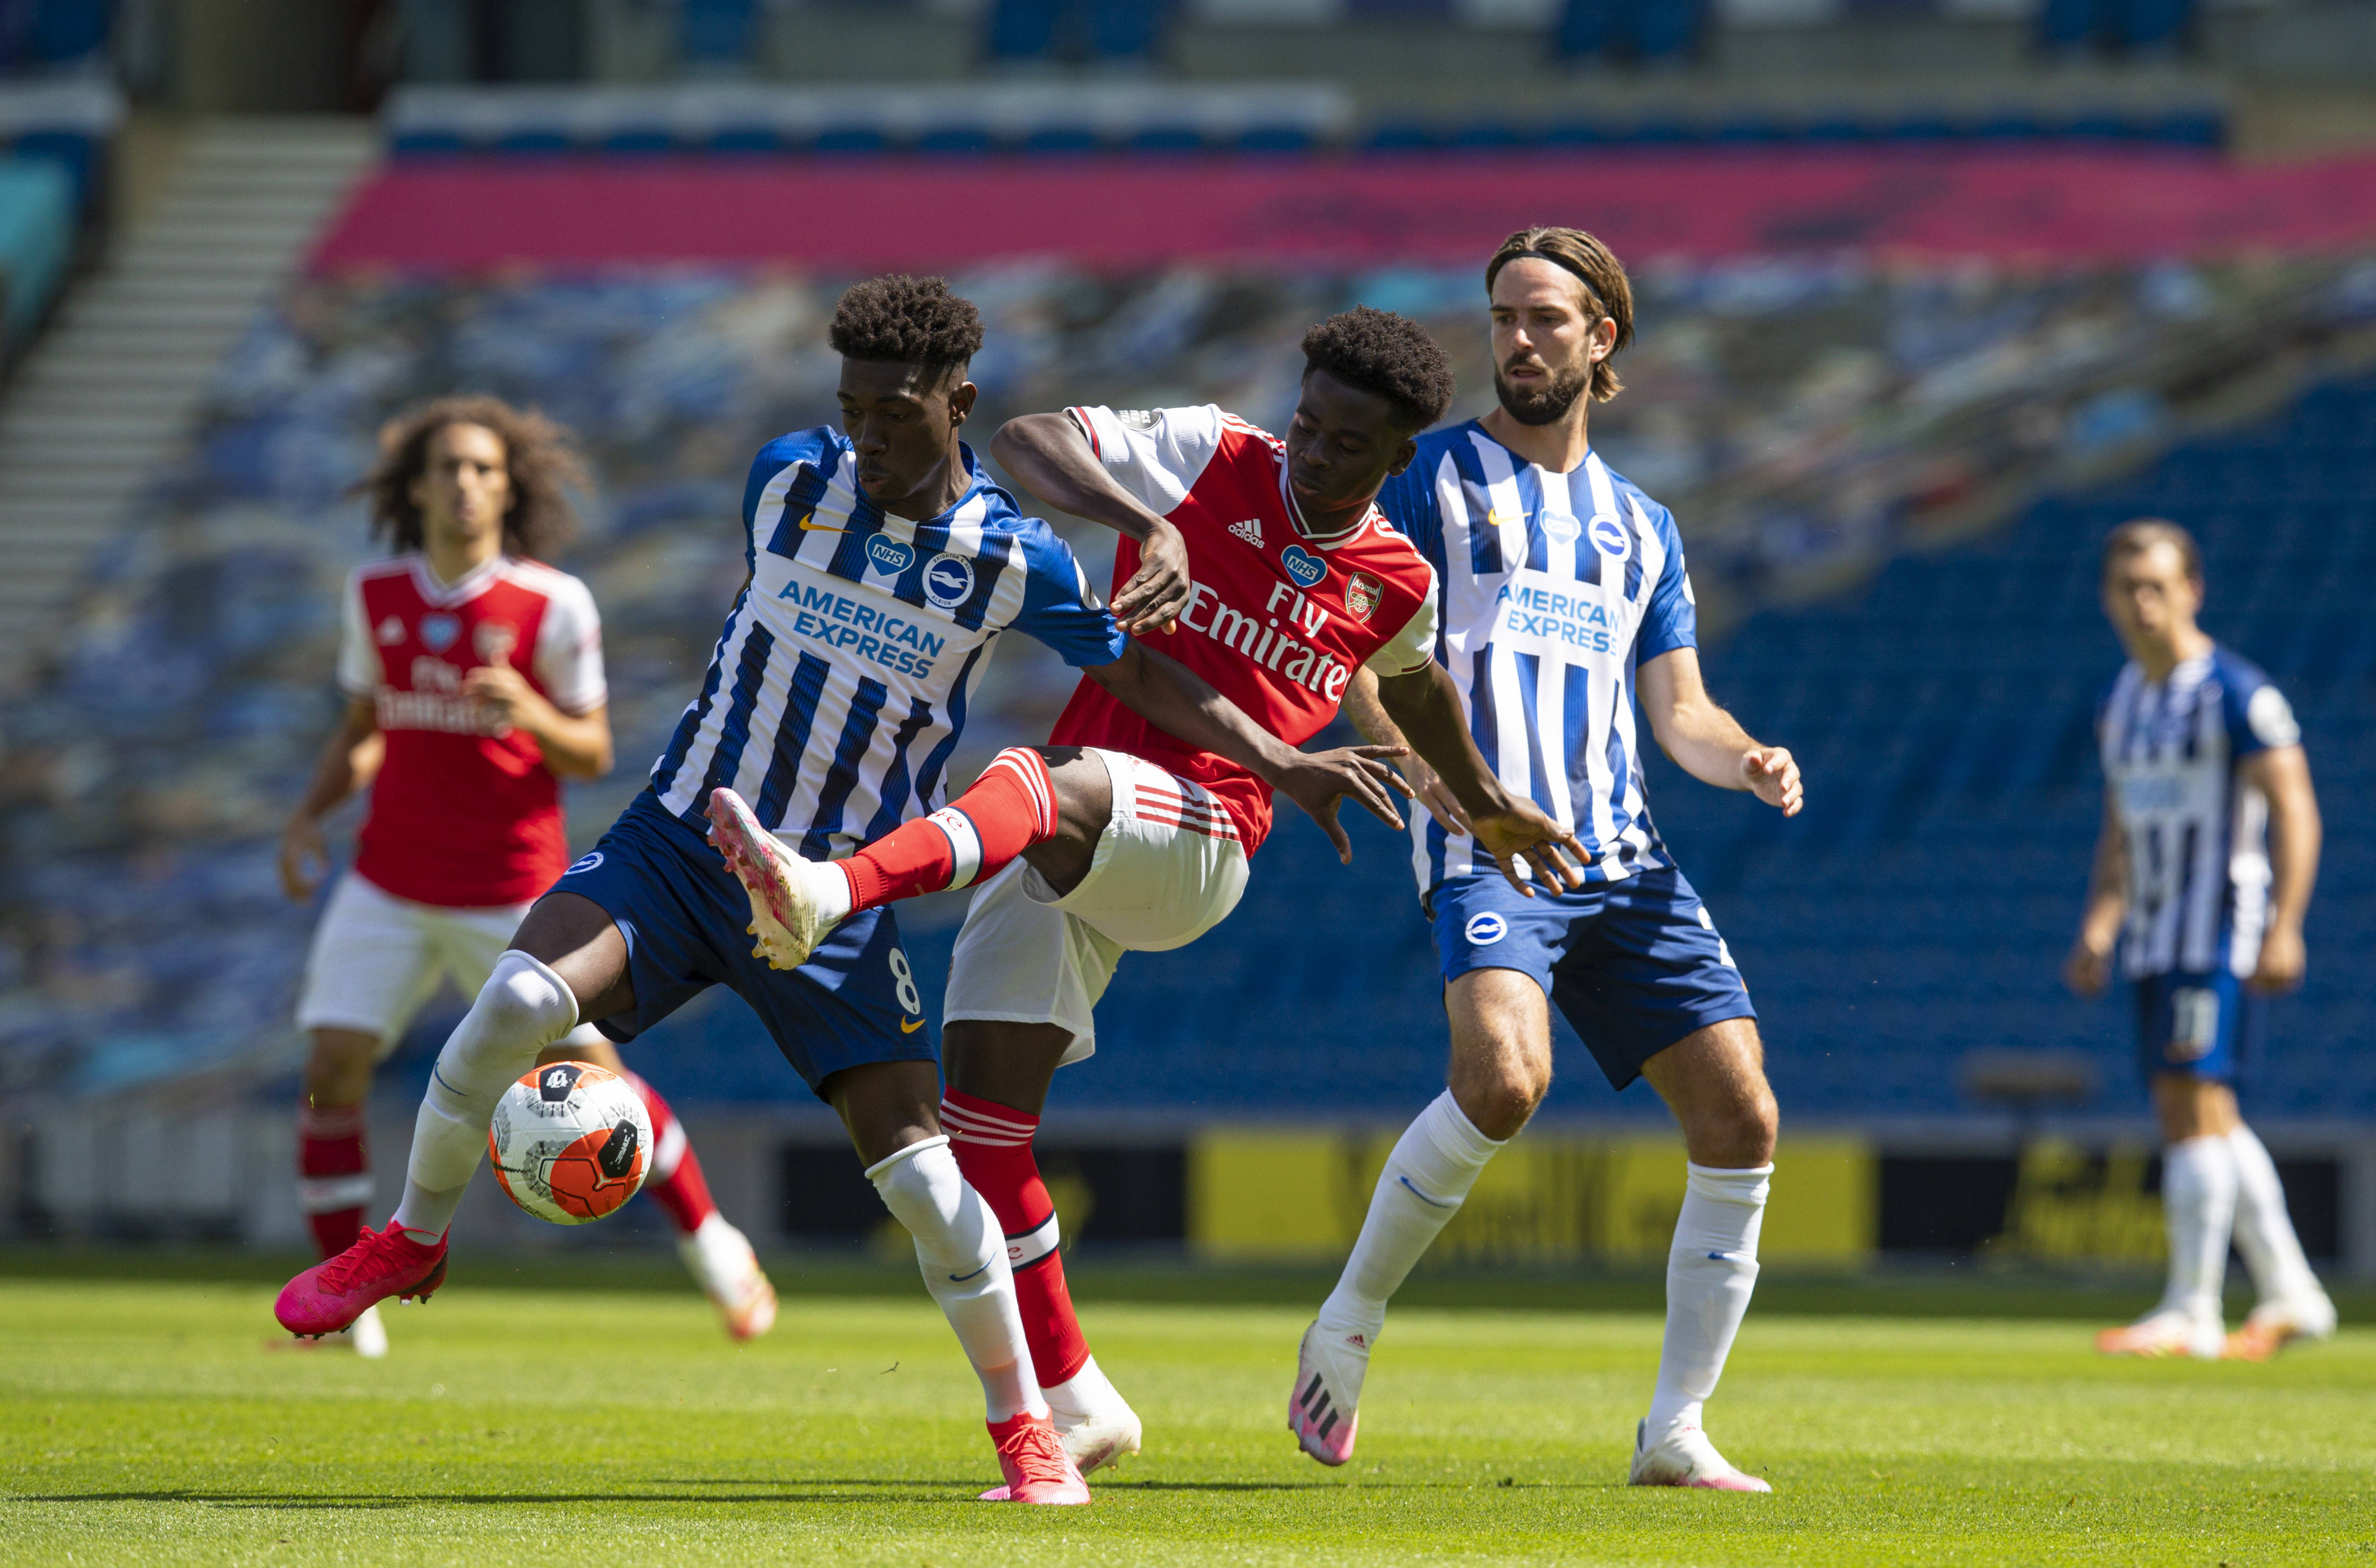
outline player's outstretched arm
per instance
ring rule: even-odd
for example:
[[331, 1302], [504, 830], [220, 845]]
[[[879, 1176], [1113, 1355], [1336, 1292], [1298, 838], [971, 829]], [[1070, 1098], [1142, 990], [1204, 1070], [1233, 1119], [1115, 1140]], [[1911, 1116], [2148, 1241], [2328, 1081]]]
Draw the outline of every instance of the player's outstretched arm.
[[1336, 816], [1339, 802], [1348, 797], [1398, 831], [1402, 824], [1392, 795], [1410, 792], [1382, 759], [1400, 754], [1398, 746], [1364, 746], [1305, 754], [1265, 730], [1194, 671], [1167, 656], [1133, 640], [1115, 662], [1084, 670], [1123, 705], [1179, 740], [1241, 765], [1313, 817], [1336, 849], [1341, 862], [1349, 864], [1352, 845]]
[[2300, 984], [2306, 967], [2303, 924], [2323, 845], [2323, 825], [2303, 748], [2298, 744], [2255, 752], [2238, 764], [2241, 782], [2263, 792], [2268, 803], [2267, 829], [2273, 873], [2267, 925], [2255, 969], [2247, 983], [2257, 992], [2286, 992]]
[[1108, 526], [1139, 543], [1141, 565], [1115, 594], [1111, 609], [1126, 632], [1140, 636], [1158, 628], [1170, 630], [1193, 593], [1186, 546], [1175, 527], [1123, 488], [1107, 469], [1081, 429], [1068, 413], [1027, 414], [1009, 421], [992, 436], [990, 452], [1009, 475], [1049, 507]]
[[1365, 668], [1355, 671], [1347, 687], [1342, 710], [1364, 739], [1377, 745], [1406, 747], [1407, 754], [1396, 762], [1409, 785], [1414, 799], [1427, 810], [1435, 822], [1448, 833], [1467, 833], [1472, 830], [1466, 813], [1441, 776], [1409, 747], [1408, 740], [1385, 711], [1379, 697], [1377, 674]]
[[1799, 767], [1787, 748], [1764, 746], [1752, 739], [1729, 713], [1713, 701], [1705, 691], [1695, 649], [1680, 647], [1642, 664], [1636, 675], [1640, 706], [1664, 752], [1693, 777], [1720, 788], [1749, 791], [1790, 817], [1803, 809], [1803, 788]]
[[2081, 928], [2062, 968], [2063, 981], [2075, 994], [2089, 998], [2099, 996], [2109, 984], [2111, 957], [2126, 909], [2127, 869], [2124, 839], [2111, 796], [2108, 787]]
[[1513, 886], [1529, 897], [1533, 895], [1518, 867], [1522, 860], [1548, 887], [1581, 888], [1584, 854], [1574, 836], [1530, 802], [1509, 791], [1478, 750], [1468, 730], [1456, 686], [1442, 666], [1430, 660], [1415, 671], [1397, 676], [1379, 676], [1376, 688], [1384, 714], [1433, 770], [1462, 810], [1476, 841], [1491, 854]]
[[284, 828], [279, 853], [279, 870], [284, 891], [291, 900], [303, 903], [312, 897], [329, 864], [322, 821], [331, 811], [373, 782], [384, 758], [385, 742], [376, 721], [376, 707], [372, 697], [350, 697], [339, 728], [325, 742], [305, 792]]

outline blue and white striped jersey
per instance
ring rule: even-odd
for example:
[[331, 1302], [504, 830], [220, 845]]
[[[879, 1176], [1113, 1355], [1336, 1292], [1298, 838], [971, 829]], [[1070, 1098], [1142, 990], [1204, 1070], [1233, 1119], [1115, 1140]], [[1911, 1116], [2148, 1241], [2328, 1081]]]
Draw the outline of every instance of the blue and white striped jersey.
[[1063, 540], [986, 478], [969, 447], [963, 450], [971, 484], [949, 512], [923, 523], [888, 515], [856, 485], [850, 442], [836, 428], [823, 426], [780, 437], [761, 450], [751, 469], [743, 504], [750, 582], [728, 616], [700, 690], [652, 771], [650, 790], [663, 808], [699, 827], [710, 789], [728, 785], [749, 802], [760, 822], [812, 859], [839, 858], [940, 803], [947, 764], [999, 633], [1013, 627], [1046, 644], [1075, 668], [1111, 663], [1127, 643]]
[[2151, 682], [2133, 660], [2121, 669], [2099, 714], [2098, 735], [2111, 812], [2123, 837], [2128, 868], [2127, 911], [2122, 941], [2124, 971], [2131, 979], [2172, 972], [2204, 973], [2224, 967], [2241, 976], [2257, 967], [2273, 872], [2266, 849], [2266, 799], [2238, 778], [2238, 764], [2256, 752], [2299, 743], [2299, 728], [2285, 697], [2259, 669], [2223, 647], [2177, 666], [2162, 683]]
[[[1648, 815], [1636, 736], [1634, 686], [1637, 662], [1696, 644], [1695, 606], [1672, 516], [1604, 465], [1597, 453], [1565, 475], [1524, 461], [1473, 421], [1420, 437], [1418, 457], [1379, 497], [1388, 521], [1409, 536], [1435, 568], [1441, 598], [1436, 656], [1460, 684], [1476, 744], [1504, 783], [1574, 831], [1587, 853], [1587, 880], [1612, 881], [1672, 862]], [[1414, 869], [1422, 892], [1448, 879], [1497, 871], [1467, 834], [1447, 834], [1424, 813], [1413, 812]]]

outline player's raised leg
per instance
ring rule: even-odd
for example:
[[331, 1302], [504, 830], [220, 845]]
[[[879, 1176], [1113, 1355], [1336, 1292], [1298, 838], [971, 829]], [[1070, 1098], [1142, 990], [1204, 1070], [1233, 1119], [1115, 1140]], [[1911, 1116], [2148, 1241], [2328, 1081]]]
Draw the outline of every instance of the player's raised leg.
[[541, 1051], [576, 1027], [582, 1013], [597, 1018], [633, 1005], [624, 939], [601, 907], [573, 894], [553, 894], [538, 903], [441, 1051], [417, 1117], [404, 1196], [393, 1219], [380, 1231], [366, 1230], [350, 1250], [291, 1280], [276, 1304], [276, 1317], [294, 1334], [315, 1335], [341, 1330], [375, 1302], [392, 1297], [427, 1299], [446, 1278], [446, 1229], [482, 1157], [493, 1105], [506, 1087], [534, 1065]]
[[1058, 1438], [1040, 1387], [1018, 1311], [1004, 1234], [986, 1203], [964, 1178], [933, 1114], [939, 1075], [930, 1062], [877, 1062], [844, 1069], [826, 1077], [820, 1089], [839, 1114], [885, 1206], [913, 1236], [922, 1278], [955, 1332], [984, 1390], [987, 1423], [1006, 1482], [984, 1499], [1038, 1503], [1087, 1503], [1091, 1495]]
[[1756, 1255], [1779, 1117], [1763, 1070], [1763, 1050], [1753, 1020], [1737, 1017], [1705, 1027], [1646, 1060], [1642, 1071], [1678, 1118], [1690, 1158], [1686, 1193], [1669, 1253], [1666, 1329], [1658, 1375], [1648, 1415], [1638, 1431], [1630, 1479], [1634, 1485], [1674, 1485], [1743, 1491], [1770, 1491], [1768, 1483], [1738, 1470], [1717, 1451], [1703, 1431], [1703, 1403], [1713, 1396], [1752, 1296], [1758, 1269]]
[[1068, 826], [1085, 855], [1103, 822], [1103, 809], [1090, 810], [1106, 791], [1104, 769], [1073, 753], [1051, 754], [1066, 776], [1061, 800], [1075, 809], [1060, 812], [1060, 786], [1040, 751], [1012, 747], [999, 754], [972, 786], [944, 808], [897, 827], [841, 862], [804, 861], [762, 828], [745, 802], [727, 788], [715, 790], [710, 800], [711, 837], [750, 895], [757, 951], [778, 968], [791, 968], [803, 962], [826, 932], [851, 914], [902, 898], [968, 886], [993, 875], [1020, 854]]

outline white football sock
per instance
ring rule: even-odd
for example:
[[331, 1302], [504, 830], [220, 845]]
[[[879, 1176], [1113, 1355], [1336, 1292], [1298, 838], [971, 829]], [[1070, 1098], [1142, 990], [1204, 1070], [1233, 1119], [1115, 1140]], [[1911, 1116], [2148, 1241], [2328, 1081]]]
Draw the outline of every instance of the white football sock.
[[1361, 1334], [1373, 1342], [1383, 1326], [1389, 1299], [1464, 1201], [1483, 1168], [1504, 1145], [1479, 1133], [1447, 1089], [1427, 1107], [1401, 1136], [1382, 1170], [1363, 1227], [1338, 1282], [1318, 1314], [1320, 1324], [1334, 1336]]
[[1119, 1409], [1127, 1409], [1127, 1405], [1090, 1356], [1071, 1379], [1040, 1390], [1052, 1414], [1064, 1420], [1082, 1420]]
[[1758, 1272], [1756, 1252], [1773, 1166], [1733, 1170], [1705, 1167], [1687, 1164], [1687, 1188], [1670, 1250], [1667, 1279], [1667, 1319], [1661, 1360], [1643, 1441], [1654, 1448], [1681, 1425], [1702, 1427], [1702, 1403], [1713, 1395], [1748, 1306]]
[[2199, 1324], [2216, 1324], [2222, 1320], [2221, 1296], [2238, 1196], [2238, 1167], [2233, 1146], [2227, 1136], [2200, 1136], [2165, 1146], [2162, 1183], [2168, 1251], [2168, 1278], [2160, 1311], [2182, 1313]]
[[891, 1212], [912, 1234], [923, 1279], [949, 1322], [983, 1386], [988, 1421], [997, 1423], [1021, 1414], [1047, 1417], [1020, 1319], [1004, 1234], [986, 1203], [963, 1177], [945, 1136], [936, 1136], [908, 1146], [865, 1171]]
[[2264, 1146], [2249, 1127], [2239, 1123], [2227, 1136], [2236, 1171], [2237, 1193], [2234, 1215], [2234, 1239], [2251, 1271], [2259, 1298], [2263, 1301], [2288, 1301], [2319, 1293], [2322, 1289], [2302, 1249], [2291, 1221], [2278, 1173]]
[[577, 1026], [578, 1009], [570, 987], [549, 967], [526, 953], [509, 949], [502, 955], [479, 995], [439, 1054], [419, 1113], [409, 1160], [406, 1188], [394, 1218], [414, 1241], [430, 1243], [446, 1232], [485, 1150], [493, 1108], [506, 1087], [534, 1066], [538, 1053]]

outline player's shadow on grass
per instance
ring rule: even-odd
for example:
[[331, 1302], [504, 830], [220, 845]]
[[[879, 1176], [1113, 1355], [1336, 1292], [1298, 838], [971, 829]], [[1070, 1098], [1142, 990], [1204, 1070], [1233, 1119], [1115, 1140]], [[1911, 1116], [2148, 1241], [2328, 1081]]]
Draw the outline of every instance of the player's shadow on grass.
[[[355, 1510], [384, 1511], [427, 1505], [529, 1505], [642, 1503], [746, 1505], [753, 1503], [950, 1503], [973, 1502], [981, 1481], [891, 1481], [874, 1479], [814, 1483], [826, 1486], [936, 1489], [923, 1495], [899, 1496], [835, 1491], [779, 1491], [735, 1495], [683, 1492], [526, 1493], [412, 1493], [396, 1496], [301, 1495], [258, 1492], [163, 1491], [59, 1494], [13, 1494], [9, 1502], [83, 1504], [121, 1502], [199, 1503], [227, 1508], [280, 1511]], [[938, 1494], [939, 1488], [956, 1489], [960, 1496]]]

